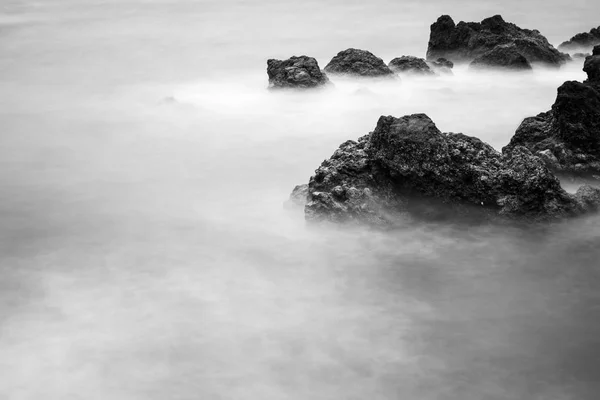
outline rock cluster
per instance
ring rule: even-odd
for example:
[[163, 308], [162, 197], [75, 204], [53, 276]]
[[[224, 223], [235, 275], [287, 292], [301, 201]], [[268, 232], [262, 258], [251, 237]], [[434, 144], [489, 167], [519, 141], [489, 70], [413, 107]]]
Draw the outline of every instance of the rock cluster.
[[350, 48], [340, 52], [326, 65], [324, 69], [327, 73], [365, 77], [375, 77], [394, 76], [393, 71], [384, 63], [382, 59], [368, 51], [358, 49]]
[[412, 56], [400, 56], [402, 57], [395, 58], [390, 61], [388, 65], [391, 70], [395, 72], [400, 73], [412, 75], [432, 75], [436, 74], [433, 71], [424, 59]]
[[515, 45], [511, 43], [511, 44], [498, 46], [476, 58], [470, 63], [470, 68], [475, 69], [491, 68], [516, 71], [529, 70], [533, 69], [528, 61], [519, 51]]
[[592, 28], [589, 32], [578, 33], [569, 40], [562, 43], [558, 46], [558, 50], [567, 52], [569, 51], [586, 50], [590, 49], [594, 46], [600, 44], [600, 25], [596, 28]]
[[432, 60], [442, 57], [457, 62], [469, 62], [493, 49], [498, 46], [512, 44], [516, 47], [519, 53], [525, 57], [529, 63], [539, 62], [551, 65], [559, 65], [570, 59], [569, 54], [564, 54], [555, 49], [539, 31], [523, 29], [511, 23], [505, 22], [501, 16], [497, 15], [485, 19], [479, 23], [473, 22], [460, 22], [456, 25], [450, 16], [444, 15], [431, 25], [430, 38], [427, 53], [427, 59]]
[[515, 135], [504, 149], [509, 149], [518, 146], [524, 146], [544, 160], [549, 168], [559, 173], [569, 175], [600, 178], [600, 46], [595, 46], [592, 56], [587, 57], [583, 68], [589, 78], [582, 83], [575, 81], [567, 81], [557, 89], [557, 98], [550, 111], [525, 119], [518, 128]]
[[269, 88], [300, 88], [304, 89], [320, 87], [329, 83], [327, 75], [321, 71], [315, 58], [309, 57], [303, 55], [298, 57], [294, 56], [286, 60], [269, 59], [267, 62], [267, 72], [269, 79]]
[[458, 133], [441, 133], [425, 113], [401, 117], [381, 116], [373, 132], [355, 141], [350, 140], [342, 144], [329, 159], [324, 161], [309, 180], [305, 216], [307, 220], [340, 222], [355, 221], [381, 225], [393, 223], [395, 215], [405, 212], [427, 214], [443, 205], [451, 207], [454, 213], [485, 215], [491, 217], [513, 217], [543, 220], [580, 214], [596, 209], [600, 204], [600, 190], [585, 185], [574, 195], [565, 192], [556, 177], [547, 169], [542, 160], [523, 147], [517, 146], [500, 153], [479, 139]]

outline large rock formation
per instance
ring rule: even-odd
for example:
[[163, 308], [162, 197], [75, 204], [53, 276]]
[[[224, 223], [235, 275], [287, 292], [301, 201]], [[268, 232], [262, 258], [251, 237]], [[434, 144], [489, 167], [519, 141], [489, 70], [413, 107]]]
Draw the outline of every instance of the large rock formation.
[[329, 80], [326, 74], [321, 71], [315, 58], [309, 57], [303, 55], [298, 57], [294, 56], [286, 60], [269, 59], [267, 62], [267, 72], [269, 79], [269, 88], [300, 88], [305, 89], [319, 87], [328, 84]]
[[589, 32], [578, 33], [569, 40], [562, 43], [558, 46], [558, 50], [566, 52], [579, 51], [583, 50], [587, 51], [596, 45], [600, 45], [600, 25], [596, 28], [592, 28]]
[[567, 81], [558, 88], [556, 100], [550, 111], [525, 119], [518, 128], [514, 136], [504, 149], [509, 149], [518, 146], [524, 146], [542, 157], [546, 162], [549, 168], [557, 172], [570, 175], [600, 178], [600, 46], [595, 46], [594, 55], [587, 57], [584, 66], [584, 70], [588, 75], [588, 79], [582, 83], [575, 81]]
[[470, 63], [470, 68], [475, 69], [484, 69], [489, 68], [518, 71], [531, 70], [532, 68], [527, 59], [520, 53], [515, 45], [511, 43], [507, 45], [502, 45], [495, 47], [491, 50], [476, 58]]
[[505, 22], [502, 17], [498, 15], [485, 19], [481, 23], [469, 22], [460, 22], [456, 25], [449, 15], [442, 15], [431, 27], [430, 38], [427, 53], [427, 59], [432, 60], [443, 57], [456, 62], [469, 62], [500, 45], [514, 44], [519, 52], [531, 63], [538, 62], [554, 65], [559, 65], [570, 59], [569, 54], [564, 54], [555, 49], [539, 31], [523, 29], [511, 23]]
[[349, 75], [365, 77], [372, 77], [393, 76], [394, 74], [382, 60], [368, 51], [351, 48], [340, 52], [325, 66], [324, 70], [329, 73]]
[[522, 147], [515, 147], [501, 154], [479, 139], [458, 133], [442, 133], [425, 114], [415, 114], [398, 118], [384, 115], [380, 118], [374, 131], [360, 138], [357, 142], [349, 140], [341, 145], [328, 160], [324, 161], [309, 180], [305, 218], [310, 221], [326, 220], [335, 222], [358, 221], [381, 225], [393, 223], [395, 214], [408, 212], [426, 215], [439, 208], [450, 207], [454, 215], [463, 214], [543, 220], [580, 214], [597, 208], [600, 204], [600, 189], [584, 186], [573, 196], [562, 189], [558, 180], [546, 167], [541, 159]]
[[412, 56], [400, 56], [402, 57], [395, 58], [390, 61], [388, 65], [391, 70], [402, 74], [417, 75], [433, 75], [435, 74], [427, 63], [424, 59]]

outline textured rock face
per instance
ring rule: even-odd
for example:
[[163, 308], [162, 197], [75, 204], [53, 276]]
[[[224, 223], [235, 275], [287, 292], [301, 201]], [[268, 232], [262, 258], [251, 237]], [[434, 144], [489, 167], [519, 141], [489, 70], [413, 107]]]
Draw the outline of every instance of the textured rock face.
[[381, 225], [390, 223], [398, 212], [421, 212], [424, 204], [446, 204], [459, 213], [480, 213], [492, 217], [520, 217], [543, 220], [578, 214], [596, 209], [600, 203], [600, 189], [585, 187], [575, 195], [568, 194], [561, 188], [558, 180], [546, 167], [541, 159], [533, 155], [526, 148], [517, 146], [502, 154], [478, 139], [458, 133], [442, 133], [425, 114], [416, 114], [398, 118], [384, 115], [380, 118], [374, 131], [358, 140], [344, 142], [329, 160], [325, 160], [310, 179], [308, 187], [308, 201], [305, 207], [306, 219], [310, 221], [326, 220], [335, 222], [358, 221]]
[[368, 51], [351, 48], [340, 52], [330, 61], [324, 69], [328, 73], [349, 75], [367, 77], [372, 77], [393, 76], [393, 71], [379, 58]]
[[526, 119], [522, 122], [509, 144], [505, 149], [517, 146], [524, 146], [541, 156], [550, 168], [558, 172], [583, 176], [592, 176], [600, 179], [600, 55], [594, 55], [586, 58], [584, 69], [588, 75], [588, 80], [582, 83], [574, 81], [567, 81], [558, 88], [556, 100], [550, 111]]
[[469, 62], [500, 45], [514, 44], [519, 52], [526, 58], [529, 63], [539, 62], [554, 65], [559, 65], [570, 59], [569, 55], [562, 53], [555, 49], [539, 31], [535, 30], [522, 29], [514, 24], [505, 22], [502, 17], [498, 15], [485, 19], [481, 23], [469, 22], [460, 22], [456, 25], [449, 15], [442, 15], [431, 27], [430, 38], [427, 53], [427, 59], [432, 60], [443, 57], [456, 62]]
[[452, 69], [454, 67], [454, 63], [444, 58], [438, 58], [437, 60], [428, 62], [431, 67], [432, 69], [433, 67], [434, 72], [441, 74], [453, 74]]
[[592, 28], [589, 32], [579, 33], [574, 36], [569, 40], [562, 43], [558, 46], [558, 50], [567, 52], [570, 51], [575, 51], [584, 49], [586, 50], [590, 49], [594, 46], [600, 44], [600, 25], [596, 28]]
[[527, 60], [518, 50], [514, 44], [510, 44], [508, 45], [504, 45], [498, 46], [476, 58], [470, 63], [470, 68], [475, 69], [494, 68], [508, 70], [531, 70], [532, 68], [530, 64]]
[[388, 65], [391, 70], [395, 72], [407, 74], [418, 75], [434, 75], [434, 73], [424, 59], [416, 57], [410, 56], [401, 56], [403, 57], [393, 58]]
[[269, 59], [267, 62], [267, 72], [269, 79], [269, 88], [301, 88], [305, 89], [319, 87], [328, 84], [329, 80], [325, 73], [321, 71], [316, 60], [312, 57], [302, 56], [298, 57], [294, 56], [286, 60], [281, 60]]

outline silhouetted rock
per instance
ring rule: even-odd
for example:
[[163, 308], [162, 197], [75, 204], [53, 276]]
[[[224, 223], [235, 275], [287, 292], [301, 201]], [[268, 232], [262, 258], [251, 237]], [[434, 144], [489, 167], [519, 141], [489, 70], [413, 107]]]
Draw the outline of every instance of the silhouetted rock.
[[389, 62], [388, 66], [392, 71], [400, 73], [416, 75], [434, 75], [434, 73], [424, 59], [412, 56], [403, 56], [401, 57], [395, 58]]
[[293, 56], [286, 60], [269, 59], [267, 62], [267, 72], [269, 79], [269, 88], [300, 88], [304, 89], [322, 86], [329, 83], [328, 77], [321, 71], [315, 58], [304, 56]]
[[558, 88], [556, 100], [550, 111], [525, 119], [518, 128], [515, 134], [505, 149], [517, 146], [524, 146], [542, 157], [550, 169], [565, 174], [600, 178], [600, 55], [594, 55], [586, 58], [584, 69], [588, 75], [588, 79], [582, 83], [575, 81], [567, 81]]
[[328, 63], [324, 69], [327, 73], [359, 76], [366, 77], [372, 77], [393, 76], [394, 74], [382, 60], [368, 51], [351, 48], [340, 52]]
[[454, 215], [473, 214], [494, 217], [522, 218], [540, 220], [576, 215], [596, 209], [600, 203], [600, 189], [584, 188], [575, 195], [569, 194], [562, 189], [558, 180], [546, 167], [543, 161], [525, 148], [517, 146], [501, 154], [479, 139], [458, 133], [442, 133], [424, 113], [401, 117], [381, 116], [375, 130], [356, 141], [345, 141], [329, 159], [324, 161], [309, 181], [305, 216], [308, 221], [326, 220], [335, 222], [358, 221], [379, 225], [392, 223], [397, 213], [428, 215], [437, 207], [450, 207]]
[[526, 58], [529, 63], [539, 62], [558, 66], [571, 58], [568, 54], [564, 54], [555, 49], [539, 31], [520, 28], [514, 24], [505, 22], [502, 17], [498, 15], [485, 19], [481, 23], [469, 22], [460, 22], [456, 25], [449, 15], [442, 15], [431, 27], [427, 56], [427, 60], [432, 60], [443, 57], [456, 62], [469, 62], [498, 46], [510, 44], [514, 44], [519, 52]]
[[470, 67], [474, 69], [491, 68], [510, 70], [531, 70], [532, 68], [530, 64], [527, 60], [518, 50], [514, 44], [510, 44], [506, 45], [502, 45], [495, 47], [491, 50], [476, 58], [470, 63]]
[[569, 40], [562, 43], [558, 46], [558, 50], [566, 52], [571, 51], [586, 50], [590, 49], [594, 46], [600, 44], [600, 25], [596, 28], [592, 28], [589, 32], [579, 33], [574, 36]]

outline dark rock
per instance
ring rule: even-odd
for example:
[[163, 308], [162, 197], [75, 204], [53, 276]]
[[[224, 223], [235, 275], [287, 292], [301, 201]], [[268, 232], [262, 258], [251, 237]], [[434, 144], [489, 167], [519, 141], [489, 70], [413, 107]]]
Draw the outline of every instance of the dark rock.
[[594, 47], [592, 51], [592, 55], [597, 56], [595, 55], [600, 55], [600, 45], [598, 45]]
[[594, 46], [600, 44], [600, 25], [599, 27], [590, 29], [590, 32], [579, 33], [574, 36], [569, 40], [562, 43], [558, 46], [558, 50], [568, 52], [569, 51], [586, 50], [590, 49]]
[[538, 62], [554, 65], [559, 65], [570, 59], [570, 55], [561, 53], [552, 46], [545, 37], [536, 30], [523, 29], [511, 23], [505, 22], [500, 15], [485, 19], [481, 23], [469, 22], [460, 22], [456, 25], [449, 15], [442, 15], [431, 27], [430, 38], [427, 53], [427, 60], [432, 60], [443, 57], [456, 62], [469, 62], [500, 45], [514, 44], [519, 52], [531, 63]]
[[572, 196], [562, 189], [558, 180], [546, 167], [543, 161], [525, 148], [517, 146], [501, 154], [479, 139], [458, 133], [442, 133], [425, 114], [415, 114], [400, 118], [381, 116], [375, 130], [356, 141], [347, 141], [338, 148], [329, 160], [325, 160], [310, 179], [308, 187], [308, 201], [305, 208], [306, 219], [310, 221], [326, 220], [336, 222], [358, 221], [379, 225], [392, 223], [398, 213], [427, 214], [437, 207], [450, 207], [454, 213], [484, 215], [492, 218], [501, 217], [543, 220], [575, 215], [596, 209], [600, 202], [600, 189], [586, 188]]
[[558, 88], [556, 100], [550, 111], [525, 119], [518, 128], [515, 134], [505, 149], [517, 146], [524, 146], [542, 157], [547, 166], [558, 173], [586, 177], [600, 177], [600, 55], [587, 57], [584, 67], [589, 79], [582, 83], [574, 81], [567, 81]]
[[267, 62], [267, 72], [269, 79], [269, 88], [301, 88], [305, 89], [319, 87], [328, 84], [329, 80], [326, 74], [321, 71], [315, 58], [304, 56], [294, 56], [286, 60], [281, 60], [269, 59]]
[[511, 70], [531, 70], [532, 68], [530, 64], [527, 60], [518, 50], [515, 44], [510, 44], [506, 45], [501, 45], [496, 47], [473, 60], [470, 64], [470, 68], [476, 69], [489, 68], [497, 68]]
[[351, 48], [340, 52], [330, 61], [324, 69], [327, 73], [359, 76], [366, 77], [372, 77], [393, 76], [394, 74], [382, 60], [368, 51]]
[[434, 73], [424, 59], [411, 56], [401, 56], [403, 57], [393, 58], [388, 65], [391, 70], [395, 72], [416, 75], [434, 75]]

